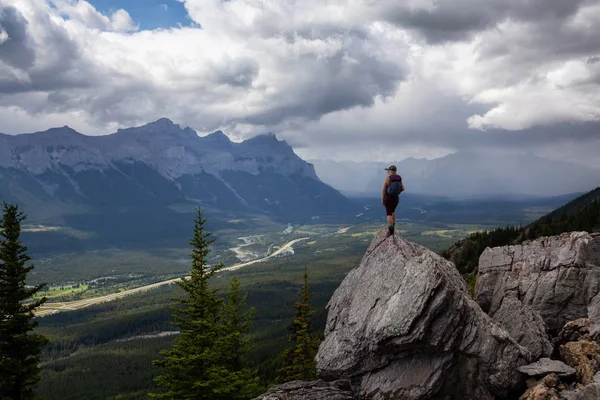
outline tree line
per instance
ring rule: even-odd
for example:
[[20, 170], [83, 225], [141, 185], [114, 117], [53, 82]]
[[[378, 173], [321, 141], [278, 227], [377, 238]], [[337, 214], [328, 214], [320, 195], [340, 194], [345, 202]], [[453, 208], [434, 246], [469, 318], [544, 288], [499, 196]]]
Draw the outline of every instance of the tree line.
[[[255, 310], [246, 306], [247, 293], [240, 293], [240, 280], [236, 277], [232, 278], [222, 297], [218, 290], [209, 286], [209, 279], [222, 268], [224, 264], [208, 265], [207, 260], [210, 245], [214, 240], [204, 228], [205, 220], [198, 208], [190, 244], [192, 248], [192, 267], [189, 278], [184, 278], [176, 284], [183, 290], [184, 296], [173, 299], [177, 305], [172, 307], [171, 324], [181, 332], [168, 349], [160, 351], [161, 358], [151, 362], [162, 371], [154, 379], [158, 389], [146, 394], [152, 399], [250, 399], [267, 390], [260, 384], [256, 369], [248, 359], [248, 354], [252, 349], [249, 335]], [[17, 206], [5, 203], [0, 228], [0, 329], [0, 400], [39, 399], [33, 388], [40, 379], [40, 350], [50, 342], [46, 337], [32, 332], [37, 325], [33, 312], [46, 301], [46, 297], [33, 301], [32, 296], [43, 290], [46, 284], [29, 287], [25, 284], [27, 275], [34, 267], [25, 265], [31, 260], [26, 254], [27, 248], [20, 243], [21, 222], [26, 218]], [[307, 269], [305, 268], [303, 285], [295, 306], [296, 314], [289, 326], [289, 347], [280, 354], [281, 364], [278, 368], [276, 384], [298, 379], [309, 380], [316, 379], [315, 357], [320, 341], [314, 333], [312, 320], [314, 312], [311, 307]]]

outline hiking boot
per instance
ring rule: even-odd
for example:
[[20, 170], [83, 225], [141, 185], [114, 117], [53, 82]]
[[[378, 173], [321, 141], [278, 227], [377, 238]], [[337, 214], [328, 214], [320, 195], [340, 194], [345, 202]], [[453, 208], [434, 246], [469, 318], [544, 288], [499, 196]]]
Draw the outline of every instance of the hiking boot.
[[388, 237], [393, 235], [394, 233], [394, 227], [392, 226], [388, 226], [388, 233], [387, 235]]

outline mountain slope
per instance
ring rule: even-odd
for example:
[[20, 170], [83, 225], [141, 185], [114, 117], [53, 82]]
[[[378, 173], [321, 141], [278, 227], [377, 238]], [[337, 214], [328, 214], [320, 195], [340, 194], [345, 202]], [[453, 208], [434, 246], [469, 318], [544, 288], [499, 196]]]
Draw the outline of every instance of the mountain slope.
[[67, 205], [84, 205], [94, 207], [128, 207], [167, 206], [180, 202], [196, 203], [225, 210], [242, 210], [279, 216], [290, 212], [303, 215], [337, 212], [338, 209], [351, 208], [352, 204], [340, 194], [319, 180], [312, 166], [299, 158], [291, 147], [271, 134], [259, 136], [241, 143], [233, 143], [220, 131], [205, 137], [200, 137], [190, 128], [183, 129], [165, 118], [144, 126], [121, 130], [112, 135], [93, 137], [82, 135], [67, 127], [51, 129], [45, 132], [16, 136], [0, 135], [0, 197], [25, 203], [38, 202], [57, 202]]
[[382, 163], [378, 162], [366, 163], [322, 161], [313, 160], [317, 173], [323, 181], [347, 194], [378, 195], [385, 175], [384, 168], [392, 164], [397, 164], [399, 174], [403, 177], [408, 191], [415, 193], [446, 196], [456, 198], [464, 198], [498, 196], [552, 196], [576, 192], [584, 192], [600, 184], [600, 170], [594, 169], [581, 165], [540, 158], [533, 155], [505, 155], [481, 154], [470, 152], [460, 152], [433, 160], [409, 158], [401, 161]]
[[[182, 128], [166, 118], [143, 126], [120, 130], [111, 135], [91, 137], [81, 134], [68, 127], [55, 128], [42, 132], [12, 136], [0, 134], [0, 199], [19, 204], [28, 216], [28, 223], [70, 228], [118, 246], [135, 241], [145, 245], [168, 241], [180, 241], [188, 235], [189, 222], [196, 207], [202, 205], [214, 229], [227, 226], [226, 221], [265, 216], [283, 223], [303, 221], [314, 216], [326, 217], [355, 212], [355, 205], [334, 189], [319, 180], [312, 165], [300, 159], [286, 142], [278, 140], [274, 134], [261, 135], [240, 143], [231, 142], [225, 134], [219, 131], [204, 137], [189, 128]], [[46, 239], [36, 244], [36, 248], [52, 249], [59, 246], [77, 249], [81, 242], [64, 242], [62, 230], [60, 235], [49, 232], [36, 234]]]
[[457, 243], [442, 253], [443, 257], [455, 263], [461, 273], [473, 273], [477, 269], [480, 254], [488, 247], [495, 247], [521, 243], [527, 240], [533, 240], [543, 236], [553, 236], [572, 231], [600, 232], [600, 187], [599, 187], [577, 198], [525, 227], [512, 227], [500, 228], [492, 231], [480, 232], [475, 233]]

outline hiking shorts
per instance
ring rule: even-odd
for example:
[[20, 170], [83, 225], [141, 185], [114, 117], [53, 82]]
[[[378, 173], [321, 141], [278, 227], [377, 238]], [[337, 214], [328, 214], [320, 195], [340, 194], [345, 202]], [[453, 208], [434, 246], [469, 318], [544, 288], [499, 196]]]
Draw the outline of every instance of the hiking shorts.
[[395, 211], [399, 203], [399, 197], [394, 197], [386, 196], [384, 200], [384, 205], [386, 210], [386, 214], [387, 216], [391, 216]]

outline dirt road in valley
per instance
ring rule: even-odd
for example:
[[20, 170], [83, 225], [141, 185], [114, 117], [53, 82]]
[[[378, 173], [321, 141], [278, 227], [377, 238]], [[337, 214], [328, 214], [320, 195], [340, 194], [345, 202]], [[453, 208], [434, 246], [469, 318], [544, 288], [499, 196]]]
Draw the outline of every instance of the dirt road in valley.
[[[44, 316], [63, 311], [68, 311], [77, 310], [92, 305], [121, 298], [125, 296], [159, 287], [165, 285], [171, 284], [181, 279], [176, 278], [128, 290], [99, 297], [60, 303], [46, 303], [35, 312], [36, 316]], [[260, 259], [255, 260], [235, 265], [230, 267], [224, 268], [220, 271], [234, 271], [248, 266], [254, 264], [266, 261], [292, 249], [292, 246], [297, 242], [309, 239], [308, 237], [293, 240], [285, 244], [281, 248], [269, 255]]]

